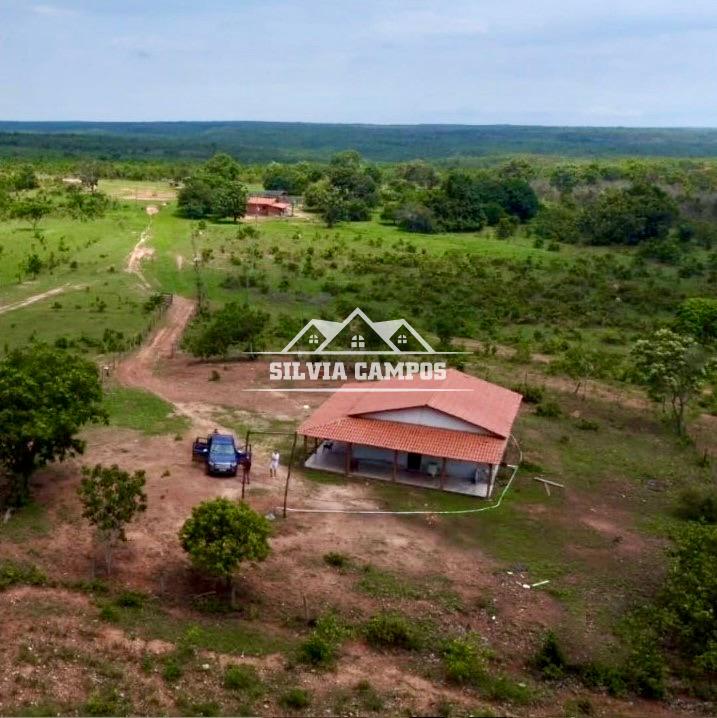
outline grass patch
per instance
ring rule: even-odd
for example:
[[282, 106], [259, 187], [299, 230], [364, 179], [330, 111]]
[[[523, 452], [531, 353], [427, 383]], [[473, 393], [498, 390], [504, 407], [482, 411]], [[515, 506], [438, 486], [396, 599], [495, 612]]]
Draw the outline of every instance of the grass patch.
[[426, 633], [416, 622], [396, 612], [385, 611], [375, 615], [367, 621], [364, 627], [364, 636], [369, 645], [381, 649], [400, 649], [412, 651], [421, 649], [425, 643]]
[[442, 666], [447, 680], [458, 685], [470, 687], [479, 690], [482, 696], [491, 700], [520, 704], [531, 703], [535, 697], [534, 692], [527, 685], [516, 682], [507, 676], [490, 672], [487, 665], [490, 653], [479, 645], [474, 637], [468, 636], [445, 641], [441, 649]]
[[223, 687], [227, 690], [240, 692], [252, 698], [256, 698], [263, 693], [264, 687], [262, 682], [255, 668], [249, 665], [229, 665], [225, 670], [223, 678]]
[[16, 585], [22, 585], [41, 586], [47, 584], [48, 578], [42, 571], [32, 564], [20, 563], [9, 560], [4, 560], [0, 562], [0, 591], [5, 590]]
[[7, 522], [0, 521], [0, 541], [7, 541], [15, 543], [22, 543], [40, 537], [48, 535], [52, 527], [45, 507], [35, 502], [31, 503], [13, 512]]
[[287, 650], [289, 646], [287, 641], [281, 637], [250, 625], [245, 621], [232, 617], [202, 617], [197, 620], [180, 619], [169, 613], [164, 611], [153, 601], [148, 600], [140, 606], [129, 607], [118, 605], [116, 600], [99, 603], [101, 616], [121, 626], [129, 635], [136, 635], [146, 639], [158, 639], [177, 644], [183, 641], [188, 632], [191, 632], [191, 642], [196, 650], [209, 650], [234, 655], [245, 655], [258, 656]]
[[361, 570], [361, 575], [356, 585], [357, 590], [374, 598], [393, 599], [426, 600], [440, 605], [449, 610], [461, 610], [462, 602], [459, 596], [451, 589], [449, 580], [439, 575], [416, 579], [377, 568], [370, 564], [366, 564]]
[[297, 653], [297, 660], [302, 663], [324, 668], [334, 664], [338, 651], [343, 641], [351, 635], [352, 631], [339, 617], [332, 613], [328, 613], [318, 619], [314, 630], [310, 636], [300, 644]]
[[121, 387], [114, 387], [105, 394], [104, 405], [109, 415], [110, 425], [136, 430], [148, 435], [183, 434], [190, 426], [189, 420], [185, 417], [175, 414], [172, 405], [151, 393], [140, 390]]
[[280, 695], [278, 700], [279, 704], [282, 708], [293, 710], [302, 710], [308, 707], [311, 703], [311, 693], [306, 689], [295, 687], [286, 691]]

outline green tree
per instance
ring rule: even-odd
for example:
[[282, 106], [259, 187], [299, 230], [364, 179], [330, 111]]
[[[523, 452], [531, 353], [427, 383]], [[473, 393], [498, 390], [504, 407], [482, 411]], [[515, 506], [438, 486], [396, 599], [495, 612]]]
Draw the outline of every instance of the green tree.
[[13, 204], [12, 213], [14, 217], [24, 221], [28, 221], [34, 233], [37, 234], [39, 222], [52, 211], [52, 203], [44, 194], [39, 194], [33, 197], [24, 197]]
[[650, 338], [637, 341], [631, 353], [634, 374], [637, 380], [645, 386], [650, 398], [668, 410], [677, 433], [681, 435], [685, 433], [685, 415], [687, 409], [706, 382], [713, 364], [705, 350], [691, 337], [678, 334], [668, 329], [659, 330]]
[[19, 192], [20, 191], [36, 189], [39, 185], [34, 169], [31, 165], [22, 165], [13, 173], [11, 183], [14, 190]]
[[83, 508], [83, 515], [97, 531], [101, 541], [104, 545], [107, 574], [111, 574], [112, 552], [118, 541], [127, 541], [125, 527], [140, 513], [147, 509], [147, 497], [144, 491], [146, 476], [144, 471], [137, 471], [131, 474], [121, 469], [115, 464], [108, 468], [98, 464], [92, 468], [84, 467], [82, 471], [83, 477], [78, 492]]
[[576, 345], [569, 348], [558, 357], [551, 365], [551, 369], [556, 373], [565, 375], [572, 379], [575, 383], [574, 394], [577, 395], [583, 385], [590, 377], [594, 376], [596, 369], [596, 362], [592, 352], [580, 345]]
[[600, 245], [618, 244], [635, 245], [649, 240], [664, 239], [679, 215], [677, 205], [663, 190], [655, 185], [640, 183], [625, 189], [608, 189], [595, 200], [584, 208], [579, 219], [579, 226], [589, 243]]
[[683, 526], [675, 537], [675, 543], [670, 552], [672, 560], [658, 601], [660, 623], [667, 639], [697, 671], [713, 675], [717, 670], [717, 526], [694, 524]]
[[550, 185], [556, 189], [562, 196], [570, 195], [580, 182], [580, 173], [578, 168], [572, 164], [562, 164], [555, 167], [552, 171], [549, 179]]
[[62, 461], [69, 456], [82, 453], [85, 445], [76, 435], [85, 424], [106, 421], [107, 417], [102, 405], [102, 389], [96, 366], [90, 361], [65, 351], [35, 344], [25, 349], [12, 351], [0, 361], [0, 464], [9, 472], [11, 501], [15, 505], [25, 504], [29, 497], [29, 478], [36, 469], [50, 462]]
[[200, 357], [225, 356], [231, 348], [239, 348], [244, 351], [252, 352], [257, 351], [266, 332], [270, 317], [267, 313], [236, 302], [230, 302], [208, 319], [204, 317], [200, 318], [199, 331], [188, 338], [187, 345], [191, 352]]
[[78, 170], [78, 176], [82, 183], [83, 187], [91, 192], [95, 191], [98, 185], [101, 174], [101, 168], [99, 162], [95, 161], [89, 161], [83, 163]]
[[39, 275], [43, 268], [43, 263], [38, 254], [34, 252], [23, 261], [22, 270], [27, 274], [31, 275], [34, 279]]
[[215, 195], [212, 202], [212, 213], [219, 219], [230, 215], [235, 223], [246, 213], [247, 194], [247, 190], [244, 184], [239, 181], [234, 179], [225, 181], [220, 184], [215, 191]]
[[705, 297], [693, 297], [683, 301], [679, 307], [677, 313], [679, 327], [703, 343], [717, 341], [717, 299]]
[[177, 203], [179, 213], [183, 216], [190, 219], [201, 219], [211, 215], [213, 206], [213, 189], [211, 185], [203, 175], [196, 175], [187, 179], [185, 183], [178, 192]]
[[180, 530], [179, 537], [182, 548], [188, 553], [193, 564], [199, 569], [224, 580], [231, 590], [231, 602], [234, 606], [234, 590], [233, 575], [243, 561], [262, 561], [266, 559], [270, 551], [268, 540], [271, 530], [269, 522], [243, 502], [237, 503], [225, 498], [217, 498], [202, 502], [192, 510], [192, 514]]

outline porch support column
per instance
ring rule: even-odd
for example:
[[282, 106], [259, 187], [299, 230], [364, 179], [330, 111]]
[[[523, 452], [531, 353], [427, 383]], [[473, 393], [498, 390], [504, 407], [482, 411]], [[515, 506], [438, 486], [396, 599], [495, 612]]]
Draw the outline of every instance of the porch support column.
[[305, 458], [308, 452], [308, 436], [304, 434], [303, 441], [303, 448], [304, 456]]
[[392, 475], [392, 480], [395, 482], [397, 479], [398, 454], [398, 450], [394, 450], [393, 458]]
[[352, 453], [352, 443], [346, 443], [345, 466], [345, 474], [347, 477], [350, 476], [351, 461]]
[[445, 481], [446, 469], [447, 459], [443, 456], [442, 461], [440, 476], [440, 486], [441, 490], [443, 490]]

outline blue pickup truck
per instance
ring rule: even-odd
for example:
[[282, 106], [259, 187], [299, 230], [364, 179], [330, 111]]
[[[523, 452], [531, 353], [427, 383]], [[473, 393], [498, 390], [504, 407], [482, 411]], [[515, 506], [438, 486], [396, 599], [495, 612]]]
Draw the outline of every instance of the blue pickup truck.
[[207, 437], [197, 437], [193, 444], [192, 452], [193, 460], [198, 461], [204, 461], [208, 475], [236, 476], [239, 466], [247, 463], [248, 455], [244, 452], [237, 449], [235, 440], [232, 435], [215, 432]]

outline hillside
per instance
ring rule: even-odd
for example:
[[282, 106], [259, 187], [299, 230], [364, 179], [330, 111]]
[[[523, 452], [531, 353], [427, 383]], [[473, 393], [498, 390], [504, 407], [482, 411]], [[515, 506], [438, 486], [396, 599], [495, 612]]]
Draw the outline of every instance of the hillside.
[[690, 128], [616, 128], [513, 126], [316, 124], [269, 122], [166, 122], [144, 123], [102, 122], [20, 122], [2, 121], [0, 125], [0, 156], [57, 157], [92, 155], [110, 159], [204, 159], [219, 151], [229, 152], [244, 162], [322, 160], [339, 150], [354, 148], [370, 160], [391, 162], [415, 158], [438, 159], [456, 157], [476, 157], [514, 153], [593, 157], [644, 156], [685, 157], [717, 156], [717, 130]]

